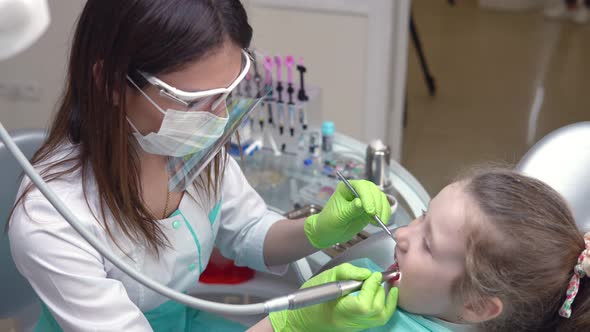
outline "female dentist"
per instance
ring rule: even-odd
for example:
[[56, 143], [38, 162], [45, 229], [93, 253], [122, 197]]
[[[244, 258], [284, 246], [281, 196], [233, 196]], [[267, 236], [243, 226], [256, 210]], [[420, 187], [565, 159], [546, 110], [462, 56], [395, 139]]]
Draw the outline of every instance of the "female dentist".
[[[190, 292], [207, 264], [214, 246], [237, 264], [281, 274], [288, 263], [351, 237], [367, 225], [373, 214], [389, 220], [389, 203], [377, 187], [366, 181], [352, 181], [361, 198], [356, 200], [344, 186], [338, 188], [321, 213], [303, 220], [286, 220], [271, 211], [248, 183], [236, 162], [221, 149], [198, 175], [194, 170], [206, 152], [224, 142], [224, 134], [248, 108], [242, 103], [225, 103], [229, 93], [245, 75], [251, 65], [247, 50], [253, 33], [240, 0], [88, 0], [78, 21], [72, 45], [64, 93], [46, 140], [32, 160], [36, 168], [82, 223], [118, 255], [144, 274], [179, 291]], [[25, 177], [9, 223], [9, 236], [13, 258], [20, 272], [27, 278], [43, 303], [36, 330], [41, 331], [216, 331], [246, 330], [242, 326], [179, 304], [143, 286], [115, 267], [83, 239], [60, 215], [38, 190]], [[392, 316], [397, 302], [397, 291], [385, 298], [379, 274], [344, 264], [309, 280], [304, 286], [346, 279], [367, 280], [358, 295], [298, 310], [273, 313], [253, 327], [251, 331], [356, 331], [383, 324]]]

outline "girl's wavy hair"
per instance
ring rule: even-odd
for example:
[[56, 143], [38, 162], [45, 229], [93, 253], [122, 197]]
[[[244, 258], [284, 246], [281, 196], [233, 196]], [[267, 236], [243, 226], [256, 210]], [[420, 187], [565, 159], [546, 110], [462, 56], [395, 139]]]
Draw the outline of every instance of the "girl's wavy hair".
[[478, 169], [458, 180], [465, 182], [465, 190], [476, 203], [484, 217], [477, 219], [473, 218], [468, 224], [471, 228], [467, 243], [464, 275], [454, 284], [454, 294], [458, 294], [464, 302], [475, 306], [482, 305], [492, 297], [498, 297], [503, 303], [503, 312], [495, 319], [482, 323], [480, 327], [482, 331], [590, 331], [590, 283], [587, 277], [582, 280], [579, 293], [573, 305], [571, 319], [559, 317], [558, 312], [566, 297], [566, 290], [578, 257], [584, 248], [583, 234], [577, 228], [573, 215], [562, 196], [543, 182], [507, 169]]

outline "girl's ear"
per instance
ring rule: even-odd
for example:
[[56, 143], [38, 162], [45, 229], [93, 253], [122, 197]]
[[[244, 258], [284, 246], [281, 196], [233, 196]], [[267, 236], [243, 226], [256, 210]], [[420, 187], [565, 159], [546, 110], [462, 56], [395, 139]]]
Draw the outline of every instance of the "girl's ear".
[[462, 315], [463, 321], [470, 323], [480, 323], [486, 321], [491, 320], [495, 318], [501, 314], [503, 310], [503, 304], [501, 300], [497, 297], [493, 297], [483, 302], [476, 305], [472, 304], [467, 304], [464, 306]]

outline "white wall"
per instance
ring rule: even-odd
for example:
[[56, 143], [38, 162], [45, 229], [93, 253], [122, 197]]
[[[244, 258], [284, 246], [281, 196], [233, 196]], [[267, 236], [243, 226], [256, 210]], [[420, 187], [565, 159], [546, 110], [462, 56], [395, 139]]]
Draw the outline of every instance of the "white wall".
[[305, 82], [321, 87], [321, 105], [312, 110], [321, 114], [309, 114], [317, 127], [323, 120], [335, 121], [336, 130], [365, 142], [378, 138], [391, 145], [392, 157], [398, 161], [401, 155], [402, 117], [404, 104], [407, 60], [407, 47], [409, 0], [244, 0], [254, 31], [254, 47], [271, 55], [291, 54], [305, 57], [308, 72]]
[[349, 14], [331, 15], [300, 9], [286, 10], [278, 8], [257, 7], [249, 9], [249, 18], [254, 31], [253, 46], [271, 55], [285, 55], [304, 56], [307, 69], [306, 84], [313, 85], [321, 88], [321, 107], [312, 109], [310, 117], [320, 123], [313, 123], [318, 126], [323, 121], [330, 120], [335, 122], [337, 130], [359, 138], [362, 136], [362, 111], [365, 103], [363, 90], [365, 85], [367, 54], [365, 44], [351, 45], [351, 41], [365, 41], [368, 33], [368, 21], [366, 17]]
[[[85, 1], [81, 0], [49, 0], [51, 20], [49, 28], [41, 38], [29, 49], [10, 59], [0, 62], [0, 120], [8, 130], [20, 128], [37, 128], [46, 127], [62, 90], [73, 27], [75, 21]], [[14, 97], [14, 88], [33, 87], [34, 99]]]

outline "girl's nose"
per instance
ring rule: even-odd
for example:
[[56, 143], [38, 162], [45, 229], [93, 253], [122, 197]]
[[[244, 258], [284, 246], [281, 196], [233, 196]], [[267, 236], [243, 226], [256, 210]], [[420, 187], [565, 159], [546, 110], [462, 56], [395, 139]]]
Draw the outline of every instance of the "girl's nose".
[[407, 250], [408, 242], [408, 226], [404, 226], [406, 227], [401, 227], [397, 229], [394, 233], [394, 237], [397, 244], [397, 248], [400, 250], [405, 251]]

